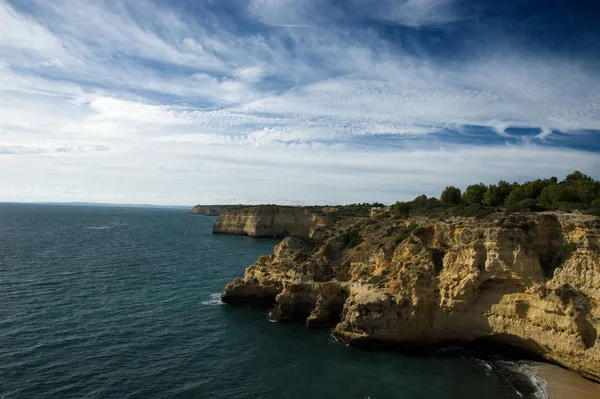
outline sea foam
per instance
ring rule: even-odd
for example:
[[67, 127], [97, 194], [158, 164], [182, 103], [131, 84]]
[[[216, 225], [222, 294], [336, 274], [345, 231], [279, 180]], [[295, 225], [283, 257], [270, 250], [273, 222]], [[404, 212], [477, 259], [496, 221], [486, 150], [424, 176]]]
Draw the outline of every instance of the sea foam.
[[221, 301], [220, 297], [221, 293], [212, 293], [214, 294], [210, 294], [210, 299], [202, 301], [201, 302], [202, 305], [211, 306], [216, 306], [225, 304]]

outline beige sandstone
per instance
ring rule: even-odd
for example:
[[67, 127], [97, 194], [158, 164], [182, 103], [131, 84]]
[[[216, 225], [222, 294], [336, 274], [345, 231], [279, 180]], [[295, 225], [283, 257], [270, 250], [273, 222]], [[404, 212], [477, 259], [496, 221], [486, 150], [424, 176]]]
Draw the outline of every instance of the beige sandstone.
[[314, 214], [305, 208], [269, 205], [261, 205], [242, 208], [227, 209], [221, 212], [213, 227], [213, 233], [218, 234], [228, 234], [245, 235], [255, 237], [283, 237], [291, 235], [304, 236], [308, 235], [312, 227], [319, 226], [323, 226], [327, 224], [326, 218]]
[[223, 212], [228, 209], [239, 209], [245, 207], [242, 205], [196, 205], [187, 212], [191, 214], [196, 214], [208, 216], [219, 216]]
[[[313, 227], [308, 216], [296, 233], [306, 232], [306, 237], [287, 237], [275, 249], [274, 254], [262, 257], [246, 270], [244, 277], [228, 284], [222, 296], [224, 302], [236, 304], [266, 304], [274, 307], [271, 316], [279, 320], [301, 320], [310, 326], [331, 326], [339, 338], [351, 344], [391, 344], [409, 347], [453, 341], [489, 340], [518, 347], [596, 380], [600, 377], [600, 219], [589, 216], [554, 213], [493, 214], [481, 220], [459, 217], [436, 219], [422, 217], [403, 220], [386, 213], [375, 213], [373, 217], [342, 220], [332, 226]], [[252, 235], [273, 231], [253, 222], [247, 234]], [[241, 214], [231, 226], [247, 226]], [[349, 243], [359, 235], [363, 241], [355, 246]]]

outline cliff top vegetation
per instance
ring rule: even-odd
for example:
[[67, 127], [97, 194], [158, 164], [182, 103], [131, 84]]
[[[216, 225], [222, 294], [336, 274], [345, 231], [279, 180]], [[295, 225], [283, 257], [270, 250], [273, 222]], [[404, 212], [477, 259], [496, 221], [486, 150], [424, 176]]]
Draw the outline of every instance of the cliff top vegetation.
[[467, 186], [464, 192], [453, 186], [448, 186], [444, 189], [439, 198], [421, 195], [410, 201], [397, 201], [391, 208], [394, 213], [401, 216], [430, 213], [448, 213], [458, 216], [466, 216], [483, 217], [490, 213], [501, 210], [509, 212], [560, 210], [570, 211], [577, 210], [582, 212], [600, 216], [600, 182], [576, 170], [561, 181], [554, 177], [526, 182], [522, 184], [509, 182], [502, 180], [495, 184], [487, 185], [480, 183]]

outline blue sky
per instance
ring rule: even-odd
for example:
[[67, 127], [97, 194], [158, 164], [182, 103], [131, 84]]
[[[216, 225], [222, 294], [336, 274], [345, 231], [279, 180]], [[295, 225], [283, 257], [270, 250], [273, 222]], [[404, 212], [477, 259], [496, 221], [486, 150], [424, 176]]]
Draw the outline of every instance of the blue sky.
[[0, 0], [0, 201], [82, 201], [167, 204], [250, 203], [317, 204], [410, 199], [421, 193], [436, 195], [449, 183], [462, 187], [472, 182], [522, 181], [538, 177], [563, 176], [576, 169], [600, 179], [600, 6], [591, 1], [343, 0], [83, 1]]

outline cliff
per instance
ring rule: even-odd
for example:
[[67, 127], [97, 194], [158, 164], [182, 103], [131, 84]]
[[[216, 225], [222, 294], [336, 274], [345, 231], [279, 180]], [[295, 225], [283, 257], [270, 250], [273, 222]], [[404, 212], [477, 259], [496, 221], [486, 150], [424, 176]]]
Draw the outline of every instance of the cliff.
[[600, 220], [592, 216], [551, 213], [492, 214], [480, 220], [461, 217], [400, 219], [386, 212], [365, 218], [348, 218], [328, 227], [313, 227], [308, 237], [287, 237], [276, 247], [273, 254], [261, 257], [247, 269], [243, 278], [230, 282], [222, 295], [222, 301], [232, 304], [250, 304], [274, 307], [270, 317], [277, 320], [301, 320], [311, 327], [332, 326], [337, 337], [352, 345], [391, 345], [412, 348], [439, 343], [486, 340], [511, 345], [573, 370], [591, 379], [600, 380]]
[[243, 205], [196, 205], [187, 212], [193, 214], [197, 214], [209, 216], [218, 216], [224, 211], [228, 209], [240, 209], [246, 207]]
[[228, 209], [222, 212], [213, 226], [213, 234], [230, 234], [245, 235], [255, 237], [273, 237], [300, 236], [307, 236], [313, 226], [323, 226], [327, 224], [326, 218], [316, 215], [305, 208], [299, 207], [292, 207], [269, 205], [261, 205], [249, 207], [232, 209]]

